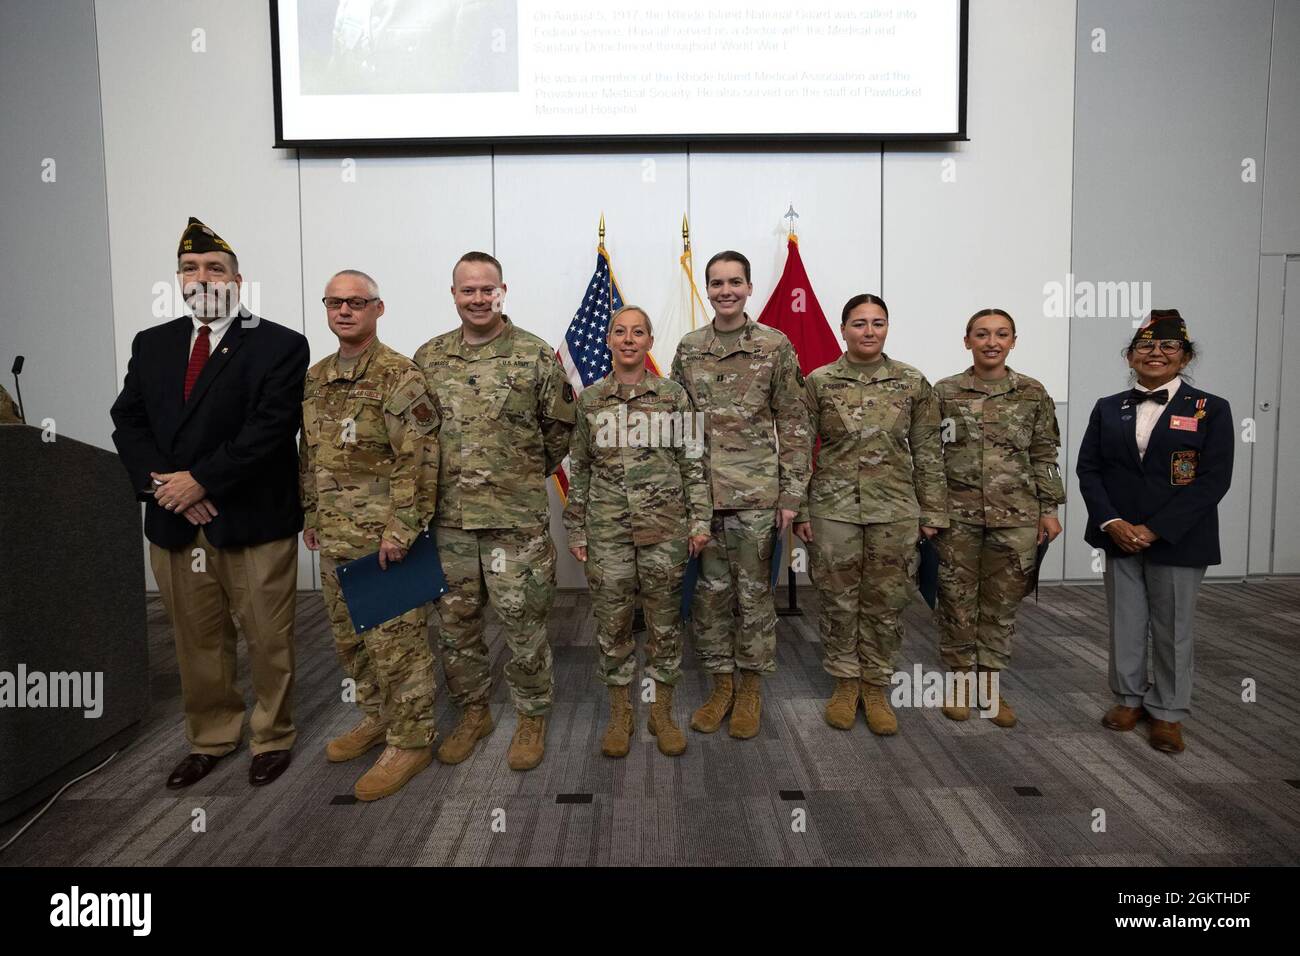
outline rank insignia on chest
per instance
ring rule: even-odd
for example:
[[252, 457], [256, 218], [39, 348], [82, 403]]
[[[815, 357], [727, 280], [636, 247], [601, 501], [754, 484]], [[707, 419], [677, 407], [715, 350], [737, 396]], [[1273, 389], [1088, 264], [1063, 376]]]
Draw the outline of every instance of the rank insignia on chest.
[[1173, 453], [1171, 459], [1171, 484], [1176, 486], [1192, 484], [1196, 476], [1196, 472], [1198, 453], [1194, 450], [1184, 450]]

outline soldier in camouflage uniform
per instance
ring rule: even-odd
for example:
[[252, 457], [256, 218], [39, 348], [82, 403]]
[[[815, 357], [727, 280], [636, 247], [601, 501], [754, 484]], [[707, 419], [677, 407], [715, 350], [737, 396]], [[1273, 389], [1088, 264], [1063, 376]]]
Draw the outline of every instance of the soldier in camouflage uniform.
[[19, 415], [17, 405], [2, 385], [0, 385], [0, 424], [22, 423]]
[[790, 526], [805, 491], [810, 469], [811, 439], [802, 398], [803, 380], [792, 344], [780, 331], [755, 323], [743, 310], [752, 290], [749, 261], [740, 253], [728, 251], [715, 255], [706, 266], [706, 291], [716, 313], [711, 324], [683, 335], [674, 359], [671, 378], [686, 389], [694, 407], [705, 415], [706, 444], [705, 461], [713, 501], [712, 540], [701, 553], [699, 575], [691, 612], [693, 633], [703, 666], [713, 677], [713, 693], [691, 718], [693, 730], [714, 733], [734, 706], [728, 733], [743, 740], [758, 735], [761, 711], [761, 676], [775, 671], [776, 617], [769, 568], [776, 538]]
[[902, 612], [913, 596], [919, 535], [932, 536], [948, 523], [937, 403], [930, 385], [917, 369], [888, 357], [883, 350], [889, 323], [886, 303], [874, 295], [852, 297], [843, 309], [841, 328], [848, 353], [808, 375], [806, 396], [814, 432], [821, 442], [807, 498], [794, 532], [810, 546], [810, 572], [820, 596], [820, 623], [825, 669], [837, 682], [824, 716], [830, 726], [848, 730], [853, 726], [860, 697], [871, 732], [883, 735], [897, 733], [897, 721], [887, 698], [903, 636]]
[[[965, 343], [975, 362], [964, 372], [942, 380], [934, 387], [943, 420], [944, 454], [951, 524], [937, 538], [940, 561], [937, 619], [941, 629], [941, 655], [946, 666], [959, 674], [942, 712], [953, 720], [969, 719], [975, 671], [995, 673], [1008, 667], [1016, 611], [1035, 567], [1037, 544], [1061, 533], [1055, 510], [1066, 499], [1056, 457], [1060, 441], [1053, 400], [1039, 382], [1005, 367], [1016, 338], [1014, 319], [1000, 309], [978, 311], [968, 322]], [[1002, 728], [1015, 725], [1016, 715], [1001, 695], [991, 721]], [[992, 706], [993, 684], [982, 685], [980, 702]]]
[[494, 729], [489, 707], [491, 685], [488, 649], [483, 638], [485, 604], [489, 599], [499, 616], [511, 657], [505, 669], [519, 721], [506, 758], [511, 769], [528, 770], [543, 758], [546, 717], [552, 705], [552, 659], [546, 623], [554, 600], [556, 555], [550, 535], [546, 480], [565, 458], [576, 415], [576, 399], [551, 346], [515, 325], [500, 309], [506, 288], [498, 261], [486, 253], [470, 252], [454, 266], [452, 292], [462, 326], [426, 342], [414, 356], [437, 403], [440, 421], [440, 468], [435, 524], [438, 549], [449, 589], [438, 601], [439, 634], [449, 691], [462, 712], [460, 723], [436, 754], [444, 764], [466, 760], [477, 741]]
[[372, 278], [351, 270], [336, 275], [326, 288], [325, 302], [330, 329], [339, 337], [340, 349], [308, 369], [304, 390], [300, 444], [301, 486], [307, 546], [321, 553], [321, 581], [327, 611], [343, 670], [355, 683], [356, 702], [365, 716], [359, 725], [327, 745], [327, 759], [338, 762], [358, 757], [383, 740], [388, 745], [377, 763], [356, 783], [357, 799], [374, 800], [394, 793], [432, 761], [434, 677], [427, 632], [427, 607], [417, 608], [359, 635], [355, 630], [336, 576], [337, 565], [379, 550], [381, 567], [401, 559], [432, 518], [437, 476], [437, 418], [425, 381], [413, 362], [379, 342], [374, 329], [385, 308]]
[[646, 672], [656, 685], [648, 727], [662, 753], [672, 756], [684, 752], [687, 740], [672, 718], [673, 687], [680, 677], [682, 584], [687, 561], [708, 543], [712, 508], [702, 460], [703, 438], [685, 391], [677, 384], [649, 373], [644, 362], [653, 344], [652, 324], [642, 308], [626, 305], [611, 316], [608, 337], [614, 368], [605, 378], [582, 391], [570, 449], [570, 484], [564, 519], [570, 550], [586, 568], [600, 652], [598, 675], [609, 687], [611, 718], [601, 744], [604, 755], [621, 758], [629, 752], [633, 723], [631, 684], [635, 670], [634, 607], [639, 590], [647, 627]]

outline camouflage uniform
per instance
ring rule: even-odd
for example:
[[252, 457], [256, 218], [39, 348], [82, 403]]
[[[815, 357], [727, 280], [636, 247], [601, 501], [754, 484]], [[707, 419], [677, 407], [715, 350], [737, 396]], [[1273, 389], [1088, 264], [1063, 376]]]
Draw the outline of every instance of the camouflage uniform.
[[335, 574], [336, 565], [377, 551], [382, 539], [408, 550], [432, 517], [437, 477], [437, 418], [423, 378], [410, 360], [375, 340], [351, 363], [335, 353], [309, 368], [305, 382], [300, 445], [301, 496], [305, 513], [305, 529], [315, 529], [320, 542], [322, 590], [343, 671], [355, 681], [358, 707], [388, 724], [387, 744], [404, 749], [425, 748], [435, 737], [433, 714], [434, 688], [433, 663], [427, 635], [427, 608], [421, 607], [357, 635]]
[[706, 672], [729, 673], [739, 669], [768, 673], [775, 671], [776, 615], [770, 580], [770, 562], [775, 540], [776, 508], [797, 510], [805, 491], [810, 469], [811, 441], [802, 395], [803, 379], [793, 347], [782, 333], [747, 318], [733, 346], [726, 346], [712, 324], [685, 334], [677, 348], [671, 378], [685, 388], [695, 409], [706, 414], [704, 461], [713, 501], [712, 539], [702, 553], [692, 612], [694, 639]]
[[18, 413], [17, 405], [3, 386], [0, 386], [0, 424], [21, 423], [21, 419]]
[[938, 382], [935, 388], [941, 410], [951, 526], [937, 538], [940, 561], [937, 618], [942, 631], [940, 650], [945, 664], [953, 669], [985, 668], [1003, 670], [1009, 663], [1015, 613], [1034, 567], [1039, 516], [1053, 515], [1066, 498], [1056, 459], [1060, 441], [1053, 400], [1038, 381], [1008, 369], [1005, 379], [982, 382], [971, 369]]
[[679, 385], [649, 373], [641, 383], [620, 385], [612, 374], [582, 392], [570, 452], [570, 485], [564, 520], [570, 547], [588, 547], [587, 573], [600, 650], [598, 677], [608, 685], [628, 685], [635, 674], [635, 648], [631, 622], [638, 589], [648, 629], [646, 674], [664, 684], [674, 685], [680, 677], [682, 583], [688, 556], [688, 536], [708, 535], [712, 509], [701, 456], [703, 439], [685, 391]]
[[884, 356], [878, 363], [856, 365], [843, 356], [808, 375], [806, 394], [811, 420], [821, 442], [806, 504], [797, 520], [811, 520], [814, 536], [810, 551], [810, 571], [821, 600], [820, 624], [826, 672], [837, 678], [859, 678], [870, 684], [888, 685], [904, 633], [900, 614], [913, 597], [919, 526], [945, 527], [948, 523], [937, 401], [928, 382], [917, 369]]
[[449, 591], [438, 600], [439, 634], [449, 691], [458, 706], [488, 703], [491, 686], [488, 650], [483, 638], [483, 609], [489, 598], [500, 619], [511, 658], [505, 670], [517, 711], [528, 716], [545, 716], [552, 704], [552, 659], [546, 624], [554, 600], [556, 553], [548, 530], [549, 508], [545, 481], [565, 457], [576, 414], [576, 399], [552, 347], [505, 319], [505, 329], [488, 344], [466, 345], [460, 328], [427, 341], [414, 355], [437, 404], [440, 420], [438, 497], [435, 518], [437, 544]]

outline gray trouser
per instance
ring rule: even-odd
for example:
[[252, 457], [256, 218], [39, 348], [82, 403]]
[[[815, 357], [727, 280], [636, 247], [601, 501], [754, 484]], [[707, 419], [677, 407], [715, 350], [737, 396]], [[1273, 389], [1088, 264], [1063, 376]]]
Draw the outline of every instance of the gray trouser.
[[[1116, 702], [1133, 707], [1141, 705], [1156, 719], [1177, 722], [1189, 716], [1193, 677], [1193, 622], [1199, 586], [1206, 572], [1206, 567], [1178, 567], [1151, 563], [1141, 554], [1107, 559], [1104, 581], [1109, 621], [1109, 680]], [[1152, 649], [1152, 681], [1148, 680], [1148, 633]]]

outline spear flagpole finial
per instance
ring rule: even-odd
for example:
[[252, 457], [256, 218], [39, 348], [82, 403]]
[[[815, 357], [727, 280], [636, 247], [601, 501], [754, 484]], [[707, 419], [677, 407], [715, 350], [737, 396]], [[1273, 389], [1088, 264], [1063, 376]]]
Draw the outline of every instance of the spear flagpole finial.
[[603, 247], [604, 245], [606, 229], [603, 210], [600, 217], [598, 233], [599, 245]]
[[688, 220], [686, 215], [684, 212], [682, 222], [682, 233], [683, 247], [684, 251], [690, 251], [690, 241]]

